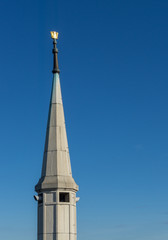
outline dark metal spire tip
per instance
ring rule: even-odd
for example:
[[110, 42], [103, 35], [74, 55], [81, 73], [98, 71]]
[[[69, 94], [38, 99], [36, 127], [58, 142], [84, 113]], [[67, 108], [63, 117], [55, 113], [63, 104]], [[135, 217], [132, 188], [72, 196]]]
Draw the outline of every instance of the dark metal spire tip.
[[58, 50], [56, 46], [57, 42], [56, 39], [58, 39], [58, 33], [56, 32], [51, 32], [51, 36], [53, 40], [53, 48], [52, 52], [54, 56], [53, 63], [53, 68], [52, 72], [55, 73], [60, 73], [60, 71], [58, 65]]

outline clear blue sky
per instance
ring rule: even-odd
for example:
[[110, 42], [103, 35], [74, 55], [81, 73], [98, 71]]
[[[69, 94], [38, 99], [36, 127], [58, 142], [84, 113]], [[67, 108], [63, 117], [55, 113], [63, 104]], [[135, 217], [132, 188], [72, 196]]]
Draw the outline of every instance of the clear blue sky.
[[73, 175], [80, 188], [78, 195], [81, 199], [78, 204], [78, 240], [168, 240], [168, 82], [168, 0], [143, 0], [139, 1], [111, 0], [55, 0], [0, 1], [0, 109], [0, 150], [1, 156], [0, 179], [0, 239], [7, 240], [36, 240], [36, 228], [37, 214], [36, 203], [33, 199], [34, 187], [40, 176], [52, 78], [52, 42], [49, 31], [54, 30], [59, 31], [59, 62], [62, 91]]

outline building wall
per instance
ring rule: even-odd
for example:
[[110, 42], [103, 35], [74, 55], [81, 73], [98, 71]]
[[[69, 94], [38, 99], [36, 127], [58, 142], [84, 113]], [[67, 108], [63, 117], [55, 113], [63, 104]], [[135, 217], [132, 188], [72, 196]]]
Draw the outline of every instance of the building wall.
[[[60, 190], [58, 191], [46, 192], [42, 193], [42, 195], [43, 201], [38, 203], [38, 240], [76, 240], [76, 192]], [[62, 193], [63, 198], [61, 199], [60, 200], [61, 195]], [[69, 193], [69, 197], [68, 199], [68, 195]], [[66, 198], [64, 198], [65, 194]]]

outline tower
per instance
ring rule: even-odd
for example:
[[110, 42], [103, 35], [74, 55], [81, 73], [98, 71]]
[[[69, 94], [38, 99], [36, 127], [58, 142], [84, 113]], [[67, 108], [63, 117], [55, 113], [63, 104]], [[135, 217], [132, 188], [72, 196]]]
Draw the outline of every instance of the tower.
[[56, 46], [58, 37], [58, 32], [51, 32], [51, 36], [53, 40], [53, 53], [54, 57], [53, 76], [53, 80], [47, 125], [46, 136], [41, 177], [35, 187], [35, 191], [39, 194], [33, 198], [38, 201], [38, 240], [76, 240], [76, 203], [78, 200], [76, 197], [76, 192], [78, 191], [78, 187], [72, 176], [68, 145], [65, 125], [64, 114], [60, 84], [60, 80], [58, 64], [58, 50]]

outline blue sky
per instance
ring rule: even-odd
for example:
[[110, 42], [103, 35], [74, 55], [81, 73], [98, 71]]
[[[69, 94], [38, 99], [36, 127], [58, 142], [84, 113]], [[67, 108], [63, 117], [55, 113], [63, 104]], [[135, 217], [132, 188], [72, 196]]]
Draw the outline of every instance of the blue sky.
[[80, 188], [78, 195], [81, 199], [78, 203], [78, 240], [89, 240], [168, 240], [168, 172], [168, 96], [167, 92], [168, 86], [168, 2], [164, 0], [129, 1], [119, 0], [87, 0], [83, 1], [75, 0], [54, 0], [20, 1], [0, 1], [0, 30], [1, 34], [0, 43], [0, 106], [1, 110], [0, 139], [1, 164], [0, 173], [0, 186], [1, 190], [0, 207], [0, 239], [7, 240], [36, 240], [37, 212], [36, 203], [33, 199], [34, 187], [40, 176], [52, 78], [52, 42], [49, 31], [54, 30], [59, 31], [59, 66], [67, 130], [73, 175]]

